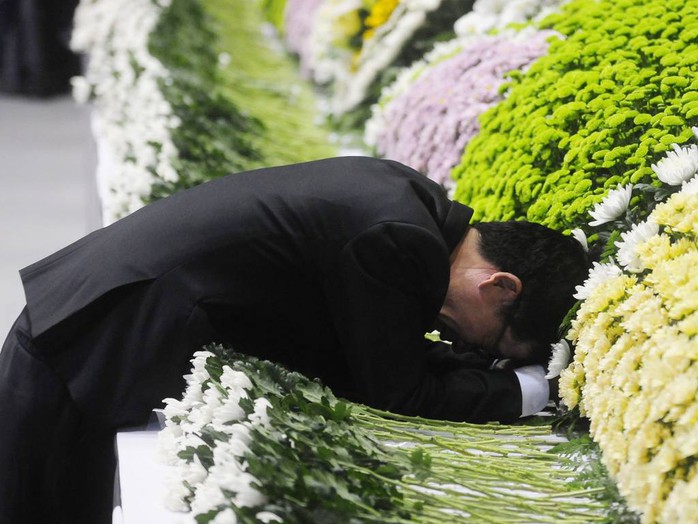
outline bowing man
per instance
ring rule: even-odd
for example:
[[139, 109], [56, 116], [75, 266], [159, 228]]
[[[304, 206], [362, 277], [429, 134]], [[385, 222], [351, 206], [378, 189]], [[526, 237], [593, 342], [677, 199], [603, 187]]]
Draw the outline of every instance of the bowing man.
[[[239, 352], [275, 361], [322, 381], [344, 398], [403, 414], [462, 421], [510, 421], [539, 411], [550, 398], [543, 368], [562, 319], [573, 303], [573, 289], [587, 274], [586, 254], [577, 240], [538, 225], [521, 222], [471, 224], [472, 209], [449, 200], [440, 186], [400, 163], [363, 157], [345, 157], [229, 175], [159, 200], [20, 271], [27, 301], [0, 354], [0, 523], [43, 522], [97, 523], [110, 521], [115, 464], [114, 435], [119, 428], [143, 424], [164, 398], [180, 396], [192, 354], [210, 342], [225, 344]], [[454, 343], [430, 342], [423, 335], [436, 327]], [[492, 365], [504, 358], [510, 365]]]

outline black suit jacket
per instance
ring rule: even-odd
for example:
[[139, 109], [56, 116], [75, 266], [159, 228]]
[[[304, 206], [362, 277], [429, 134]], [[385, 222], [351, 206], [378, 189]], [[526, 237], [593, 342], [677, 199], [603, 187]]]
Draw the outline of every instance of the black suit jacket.
[[142, 422], [164, 397], [180, 395], [191, 354], [209, 341], [228, 344], [238, 351], [275, 360], [323, 381], [344, 397], [397, 412], [449, 419], [475, 421], [516, 419], [522, 404], [517, 379], [512, 371], [488, 371], [455, 364], [431, 366], [424, 334], [431, 327], [442, 304], [449, 283], [449, 255], [464, 234], [473, 211], [447, 199], [440, 186], [397, 162], [358, 157], [346, 157], [230, 175], [156, 202], [21, 271], [35, 346], [66, 384], [79, 410], [109, 428]]

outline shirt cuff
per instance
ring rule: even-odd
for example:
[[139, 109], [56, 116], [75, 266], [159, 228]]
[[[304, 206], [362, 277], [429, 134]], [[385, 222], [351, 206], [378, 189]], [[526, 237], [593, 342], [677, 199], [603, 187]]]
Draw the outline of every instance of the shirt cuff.
[[550, 393], [548, 381], [545, 377], [545, 371], [543, 367], [539, 365], [529, 365], [514, 369], [520, 385], [522, 398], [522, 410], [521, 417], [529, 416], [539, 412], [544, 409], [548, 402]]

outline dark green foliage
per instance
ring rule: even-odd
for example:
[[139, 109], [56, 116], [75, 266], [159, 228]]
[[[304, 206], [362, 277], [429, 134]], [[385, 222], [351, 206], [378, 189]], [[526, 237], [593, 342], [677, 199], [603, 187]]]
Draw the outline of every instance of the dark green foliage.
[[169, 77], [160, 84], [163, 93], [181, 123], [172, 133], [173, 142], [179, 152], [173, 166], [179, 176], [177, 182], [169, 182], [158, 178], [152, 188], [151, 201], [160, 198], [230, 172], [246, 170], [260, 155], [251, 145], [249, 136], [263, 132], [262, 125], [242, 112], [229, 100], [220, 94], [217, 86], [218, 78], [218, 58], [214, 50], [216, 37], [209, 27], [210, 23], [198, 2], [185, 0], [173, 0], [160, 16], [158, 27], [151, 35], [149, 46], [151, 53], [162, 62], [169, 72]]

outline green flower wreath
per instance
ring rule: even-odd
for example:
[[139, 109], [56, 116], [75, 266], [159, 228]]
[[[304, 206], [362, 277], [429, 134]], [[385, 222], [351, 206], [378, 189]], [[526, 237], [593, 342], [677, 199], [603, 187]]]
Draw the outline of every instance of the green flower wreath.
[[692, 137], [690, 128], [698, 119], [698, 3], [679, 0], [601, 0], [594, 2], [575, 0], [541, 22], [540, 27], [559, 31], [565, 38], [553, 38], [548, 55], [539, 59], [526, 72], [512, 71], [505, 100], [481, 116], [481, 132], [466, 147], [461, 163], [453, 173], [458, 182], [455, 198], [475, 206], [477, 220], [502, 220], [525, 218], [564, 231], [586, 223], [586, 213], [610, 189], [626, 183], [652, 183], [655, 179], [650, 165], [675, 143], [682, 144]]

